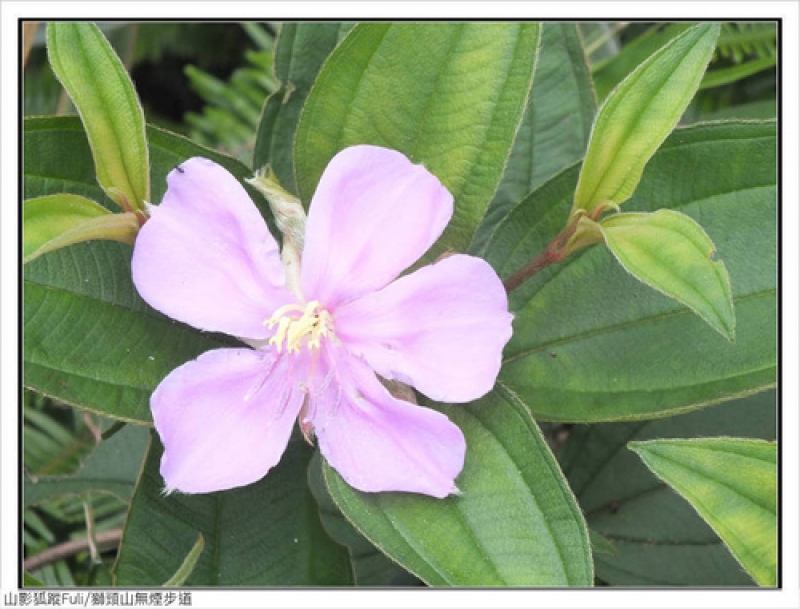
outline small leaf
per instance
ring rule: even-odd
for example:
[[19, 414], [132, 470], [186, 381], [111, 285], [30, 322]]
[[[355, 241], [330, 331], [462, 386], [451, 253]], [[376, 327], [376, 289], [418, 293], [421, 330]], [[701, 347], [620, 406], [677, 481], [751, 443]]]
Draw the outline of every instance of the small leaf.
[[573, 495], [541, 433], [522, 403], [510, 392], [498, 388], [473, 404], [440, 408], [462, 429], [468, 446], [464, 468], [456, 481], [461, 493], [440, 499], [407, 493], [365, 493], [354, 490], [329, 466], [325, 466], [325, 479], [334, 500], [346, 517], [377, 547], [430, 586], [590, 586], [594, 578], [587, 529]]
[[704, 24], [696, 26], [677, 36], [651, 56], [614, 89], [600, 108], [595, 121], [575, 194], [572, 211], [581, 210], [592, 212], [596, 207], [609, 201], [619, 205], [631, 196], [639, 182], [645, 165], [676, 125], [698, 88], [714, 49], [720, 26], [716, 24]]
[[186, 581], [193, 571], [205, 547], [204, 539], [202, 533], [198, 533], [197, 540], [185, 558], [183, 562], [172, 577], [162, 585], [165, 587], [178, 587], [183, 586]]
[[150, 200], [148, 149], [146, 141], [144, 115], [132, 83], [121, 61], [96, 25], [90, 23], [56, 22], [48, 24], [47, 31], [48, 56], [54, 72], [70, 96], [80, 115], [90, 143], [95, 164], [97, 181], [112, 200], [127, 210], [144, 210], [144, 202]]
[[135, 215], [130, 212], [113, 214], [96, 202], [78, 195], [66, 193], [52, 195], [26, 200], [23, 205], [23, 256], [26, 263], [45, 253], [79, 242], [100, 239], [119, 241], [124, 243], [133, 244], [140, 225]]
[[682, 213], [667, 209], [662, 209], [652, 213], [623, 213], [612, 215], [599, 222], [606, 244], [623, 267], [639, 280], [686, 305], [732, 342], [735, 334], [735, 317], [729, 275], [722, 261], [714, 259], [716, 252], [714, 244], [698, 223]]
[[639, 455], [646, 465], [659, 477], [681, 494], [713, 528], [737, 559], [760, 586], [777, 586], [777, 445], [773, 442], [733, 438], [704, 438], [681, 440], [658, 440], [628, 443], [628, 447]]

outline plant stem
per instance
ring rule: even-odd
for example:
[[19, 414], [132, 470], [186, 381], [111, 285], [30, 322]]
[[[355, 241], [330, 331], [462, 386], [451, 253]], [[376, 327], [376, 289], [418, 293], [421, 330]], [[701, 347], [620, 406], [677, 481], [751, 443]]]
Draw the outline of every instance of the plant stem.
[[553, 263], [560, 262], [572, 253], [570, 246], [570, 240], [575, 234], [579, 224], [579, 218], [569, 224], [557, 235], [553, 239], [541, 253], [513, 274], [503, 282], [506, 292], [510, 293], [545, 267]]
[[550, 264], [557, 261], [553, 259], [550, 247], [549, 246], [535, 258], [529, 262], [503, 282], [506, 292], [510, 293], [517, 288], [528, 279]]
[[[60, 560], [90, 549], [90, 541], [88, 538], [73, 540], [56, 545], [47, 549], [24, 560], [24, 571], [31, 572]], [[113, 530], [106, 531], [96, 534], [95, 540], [98, 551], [104, 551], [116, 547], [119, 543], [122, 537], [123, 531], [121, 527]]]

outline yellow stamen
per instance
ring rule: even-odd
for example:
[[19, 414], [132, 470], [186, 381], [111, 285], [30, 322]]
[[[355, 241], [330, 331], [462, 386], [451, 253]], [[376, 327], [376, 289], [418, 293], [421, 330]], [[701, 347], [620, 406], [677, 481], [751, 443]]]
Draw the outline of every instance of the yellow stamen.
[[292, 304], [281, 307], [268, 319], [263, 323], [271, 328], [278, 324], [278, 329], [269, 341], [269, 345], [275, 345], [279, 354], [285, 345], [287, 352], [299, 352], [304, 343], [310, 351], [321, 347], [321, 339], [332, 335], [333, 327], [331, 315], [327, 310], [323, 309], [318, 301], [311, 301], [304, 306], [297, 304]]

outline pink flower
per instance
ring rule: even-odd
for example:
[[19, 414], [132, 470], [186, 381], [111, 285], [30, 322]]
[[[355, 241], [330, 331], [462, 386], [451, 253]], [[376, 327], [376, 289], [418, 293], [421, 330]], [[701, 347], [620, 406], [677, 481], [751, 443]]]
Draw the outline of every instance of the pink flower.
[[167, 488], [189, 493], [210, 492], [249, 484], [262, 477], [280, 460], [297, 417], [305, 434], [315, 433], [322, 454], [350, 485], [363, 491], [409, 491], [441, 497], [457, 491], [454, 481], [464, 465], [465, 441], [460, 429], [441, 413], [393, 397], [376, 376], [408, 383], [434, 400], [467, 403], [491, 390], [500, 367], [502, 349], [512, 334], [505, 290], [492, 268], [482, 259], [456, 254], [396, 279], [436, 241], [452, 216], [453, 198], [434, 176], [396, 151], [370, 146], [354, 146], [339, 153], [326, 168], [309, 208], [298, 294], [288, 290], [277, 244], [247, 193], [232, 175], [210, 160], [194, 157], [169, 174], [167, 194], [137, 236], [132, 263], [133, 280], [140, 294], [154, 308], [197, 329], [233, 334], [252, 347], [212, 350], [172, 371], [159, 385], [150, 399], [154, 422], [165, 448], [161, 469]]

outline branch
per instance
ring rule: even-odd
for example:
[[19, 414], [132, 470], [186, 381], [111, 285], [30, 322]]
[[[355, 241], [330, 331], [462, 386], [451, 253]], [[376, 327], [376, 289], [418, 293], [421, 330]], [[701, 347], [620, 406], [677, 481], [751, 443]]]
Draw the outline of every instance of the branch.
[[[90, 540], [86, 538], [61, 543], [49, 548], [24, 560], [24, 571], [31, 572], [60, 560], [90, 549]], [[96, 546], [99, 552], [111, 549], [119, 545], [123, 532], [122, 527], [99, 533], [95, 536]]]

